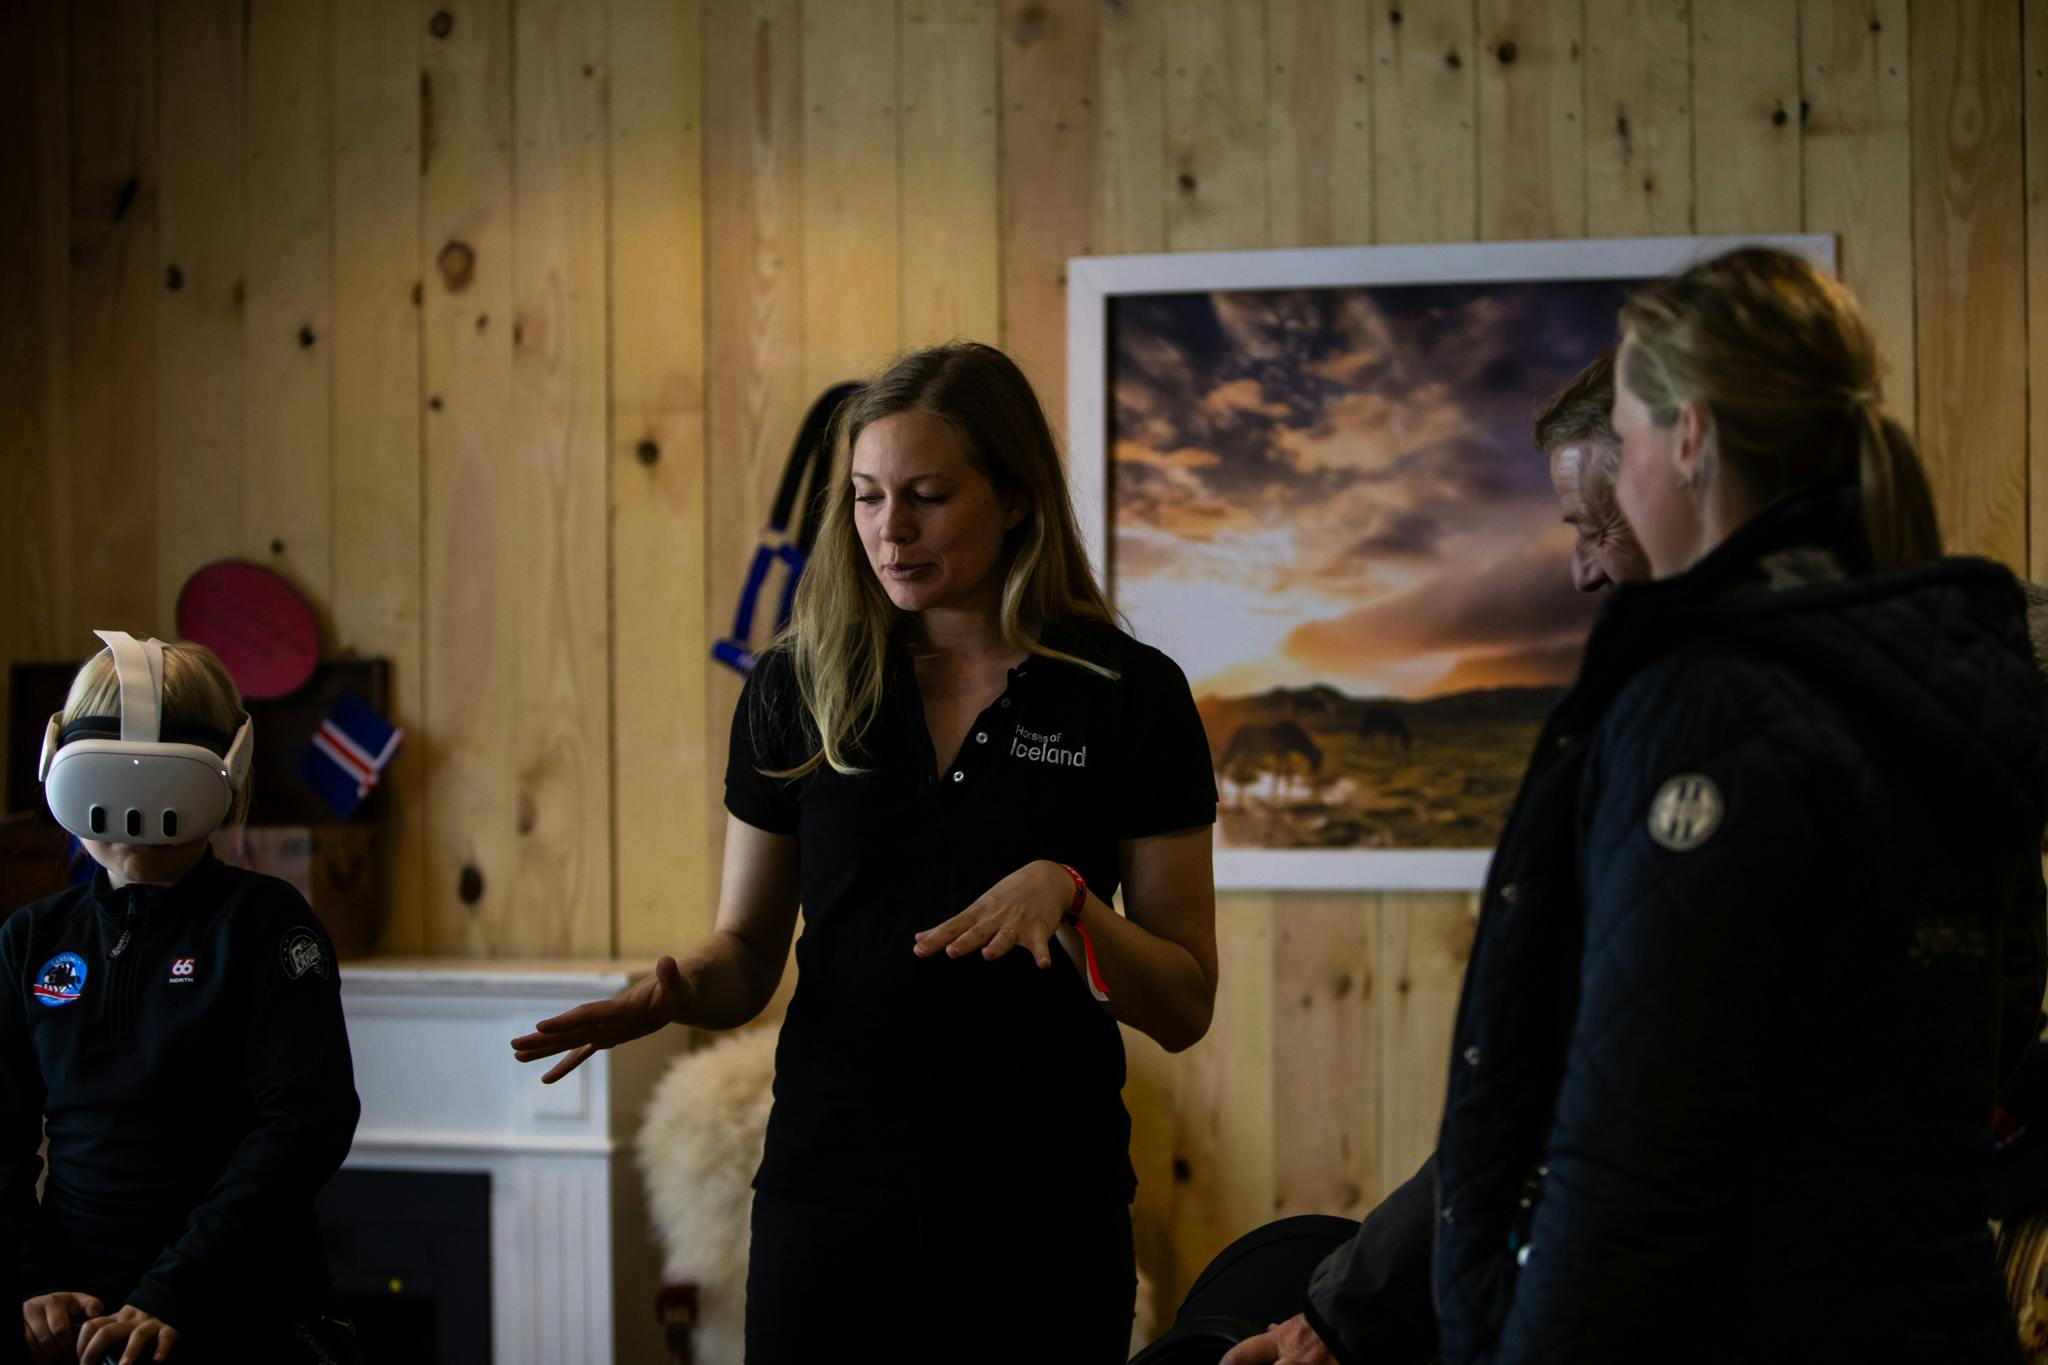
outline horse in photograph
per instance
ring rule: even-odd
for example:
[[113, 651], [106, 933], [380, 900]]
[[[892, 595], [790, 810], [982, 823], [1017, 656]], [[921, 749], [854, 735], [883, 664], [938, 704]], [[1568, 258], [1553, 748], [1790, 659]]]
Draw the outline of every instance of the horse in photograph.
[[1285, 800], [1297, 772], [1304, 786], [1303, 795], [1312, 795], [1321, 777], [1323, 752], [1300, 725], [1290, 720], [1270, 723], [1241, 725], [1234, 731], [1217, 764], [1219, 774], [1242, 790], [1269, 776], [1274, 779], [1274, 800]]

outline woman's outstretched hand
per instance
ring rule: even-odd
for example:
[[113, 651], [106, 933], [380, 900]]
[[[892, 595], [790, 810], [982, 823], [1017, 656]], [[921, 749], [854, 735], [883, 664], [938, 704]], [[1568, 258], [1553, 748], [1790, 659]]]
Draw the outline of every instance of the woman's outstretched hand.
[[1044, 860], [1029, 863], [1003, 879], [959, 914], [914, 936], [913, 951], [922, 958], [942, 951], [954, 959], [979, 950], [985, 959], [993, 960], [1020, 946], [1030, 952], [1040, 968], [1051, 967], [1049, 946], [1074, 895], [1074, 882], [1060, 864]]
[[566, 1052], [570, 1054], [542, 1076], [543, 1084], [551, 1084], [569, 1073], [598, 1051], [651, 1034], [670, 1023], [680, 1023], [688, 992], [674, 957], [664, 956], [657, 961], [653, 975], [628, 987], [610, 999], [587, 1003], [537, 1023], [535, 1032], [511, 1040], [517, 1061], [525, 1063]]

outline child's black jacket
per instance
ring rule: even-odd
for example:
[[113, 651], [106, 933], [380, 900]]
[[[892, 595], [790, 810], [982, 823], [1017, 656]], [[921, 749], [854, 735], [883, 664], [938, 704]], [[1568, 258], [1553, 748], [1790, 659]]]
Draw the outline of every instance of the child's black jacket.
[[[130, 1303], [187, 1334], [251, 1314], [283, 1314], [318, 1304], [328, 1287], [312, 1201], [349, 1151], [359, 1111], [332, 947], [305, 900], [284, 881], [226, 866], [209, 854], [175, 885], [109, 888], [106, 875], [20, 909], [0, 927], [0, 1232], [16, 1278], [16, 1300], [57, 1289], [92, 1293], [111, 1311]], [[35, 1193], [46, 1117], [49, 1172], [40, 1204]]]

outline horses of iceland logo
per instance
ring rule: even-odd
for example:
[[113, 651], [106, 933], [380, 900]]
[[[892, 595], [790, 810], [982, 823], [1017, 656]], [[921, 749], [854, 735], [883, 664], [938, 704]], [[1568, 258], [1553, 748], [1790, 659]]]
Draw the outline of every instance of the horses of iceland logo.
[[300, 927], [287, 934], [280, 945], [281, 965], [290, 979], [297, 980], [310, 972], [324, 978], [327, 974], [326, 955], [318, 937], [309, 929]]
[[1705, 844], [1719, 828], [1724, 812], [1722, 793], [1712, 779], [1702, 774], [1689, 774], [1671, 778], [1662, 785], [1651, 803], [1649, 825], [1650, 836], [1662, 847], [1677, 852], [1691, 851]]
[[53, 1007], [74, 1003], [80, 996], [87, 974], [87, 964], [78, 954], [67, 952], [58, 954], [43, 965], [37, 973], [32, 993], [41, 1005]]

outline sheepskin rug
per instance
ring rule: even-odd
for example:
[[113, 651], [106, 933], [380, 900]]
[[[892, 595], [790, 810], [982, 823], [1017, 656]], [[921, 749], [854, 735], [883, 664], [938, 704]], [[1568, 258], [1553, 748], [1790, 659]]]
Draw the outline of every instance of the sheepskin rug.
[[[663, 1252], [664, 1282], [698, 1286], [698, 1322], [691, 1339], [696, 1365], [743, 1365], [745, 1281], [750, 1234], [751, 1180], [760, 1160], [770, 1104], [777, 1025], [749, 1027], [676, 1059], [650, 1096], [634, 1149], [648, 1192], [650, 1217]], [[1152, 1338], [1155, 1320], [1152, 1285], [1140, 1268], [1132, 1353]]]

